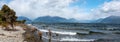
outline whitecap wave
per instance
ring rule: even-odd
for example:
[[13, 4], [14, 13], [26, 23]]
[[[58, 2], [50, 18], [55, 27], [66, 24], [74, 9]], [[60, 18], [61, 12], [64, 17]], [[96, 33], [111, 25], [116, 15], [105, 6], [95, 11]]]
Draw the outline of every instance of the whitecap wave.
[[[81, 41], [82, 42], [86, 42], [95, 41], [95, 39], [80, 39], [69, 37], [64, 37], [66, 38], [56, 39], [52, 38], [51, 40], [58, 41], [64, 41], [75, 42], [73, 41], [77, 42], [75, 41], [79, 42]], [[43, 38], [48, 39], [50, 38], [43, 36], [42, 35]]]
[[[72, 32], [62, 31], [52, 31], [50, 32], [59, 34], [68, 35], [76, 35], [77, 33], [76, 32]], [[42, 29], [38, 29], [43, 32], [48, 32], [48, 30]]]
[[90, 41], [95, 41], [95, 39], [82, 39], [72, 38], [66, 37], [68, 38], [63, 38], [59, 41], [87, 41], [85, 42]]
[[76, 35], [76, 32], [69, 32], [61, 31], [63, 32], [59, 31], [53, 31], [51, 32], [60, 34], [69, 35]]
[[[48, 39], [50, 38], [46, 36], [42, 36], [42, 38]], [[59, 41], [59, 39], [55, 39], [53, 38], [50, 40]]]
[[38, 29], [42, 32], [48, 32], [48, 30], [42, 29]]

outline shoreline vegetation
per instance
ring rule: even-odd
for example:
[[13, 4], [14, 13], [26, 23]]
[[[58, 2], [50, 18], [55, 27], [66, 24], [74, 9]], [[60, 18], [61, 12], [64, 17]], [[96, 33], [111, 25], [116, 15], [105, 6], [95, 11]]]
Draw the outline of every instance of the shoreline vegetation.
[[26, 27], [22, 29], [26, 31], [26, 32], [23, 33], [24, 41], [31, 42], [43, 42], [42, 39], [42, 32], [38, 30], [35, 26], [32, 26], [31, 24], [25, 25], [27, 26], [23, 25]]
[[25, 24], [25, 21], [27, 20], [22, 20], [18, 21], [17, 18], [16, 14], [14, 10], [9, 8], [7, 5], [3, 5], [2, 9], [0, 11], [0, 42], [42, 42], [41, 38], [42, 40], [42, 31], [41, 33], [38, 29], [37, 31], [37, 28], [33, 27], [35, 26]]

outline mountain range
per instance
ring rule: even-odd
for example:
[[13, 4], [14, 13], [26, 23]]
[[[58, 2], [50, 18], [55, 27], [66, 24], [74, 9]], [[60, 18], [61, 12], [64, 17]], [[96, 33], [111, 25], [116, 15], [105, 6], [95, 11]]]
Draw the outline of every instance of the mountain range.
[[20, 18], [19, 16], [17, 20], [26, 20], [27, 23], [34, 22], [39, 22], [52, 23], [58, 23], [58, 22], [62, 23], [60, 22], [65, 23], [63, 22], [72, 23], [111, 23], [120, 24], [120, 16], [110, 16], [105, 18], [101, 18], [96, 20], [78, 20], [71, 18], [72, 19], [68, 19], [56, 16], [50, 17], [52, 16], [47, 16], [39, 17], [33, 20], [30, 20], [29, 18], [22, 16], [20, 16]]
[[107, 17], [101, 20], [100, 23], [109, 23], [116, 24], [120, 24], [120, 16], [111, 16]]
[[39, 17], [32, 21], [35, 22], [42, 22], [51, 23], [64, 22], [75, 22], [75, 19], [68, 19], [56, 16], [53, 17], [49, 16], [42, 16], [44, 17]]

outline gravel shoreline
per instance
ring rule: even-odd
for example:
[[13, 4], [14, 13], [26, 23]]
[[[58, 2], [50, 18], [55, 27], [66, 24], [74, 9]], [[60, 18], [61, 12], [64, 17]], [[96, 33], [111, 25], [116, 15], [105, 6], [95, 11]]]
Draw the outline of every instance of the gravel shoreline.
[[13, 27], [17, 30], [9, 30], [11, 31], [4, 30], [0, 25], [0, 42], [42, 42], [42, 41], [39, 36], [38, 33], [39, 32], [41, 31], [37, 30], [37, 28], [31, 25], [30, 27], [30, 25], [22, 24], [23, 25], [15, 26]]
[[7, 31], [2, 29], [2, 27], [0, 27], [0, 42], [27, 42], [23, 40], [25, 39], [24, 38], [22, 34], [25, 32], [22, 28], [21, 26], [15, 26], [15, 27], [17, 31]]

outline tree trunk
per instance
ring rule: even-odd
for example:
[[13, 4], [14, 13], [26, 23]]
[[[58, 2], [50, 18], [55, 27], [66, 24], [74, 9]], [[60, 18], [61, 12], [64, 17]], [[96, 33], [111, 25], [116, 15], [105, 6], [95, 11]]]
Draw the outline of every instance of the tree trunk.
[[10, 24], [12, 28], [13, 30], [14, 28], [14, 24], [11, 22]]

